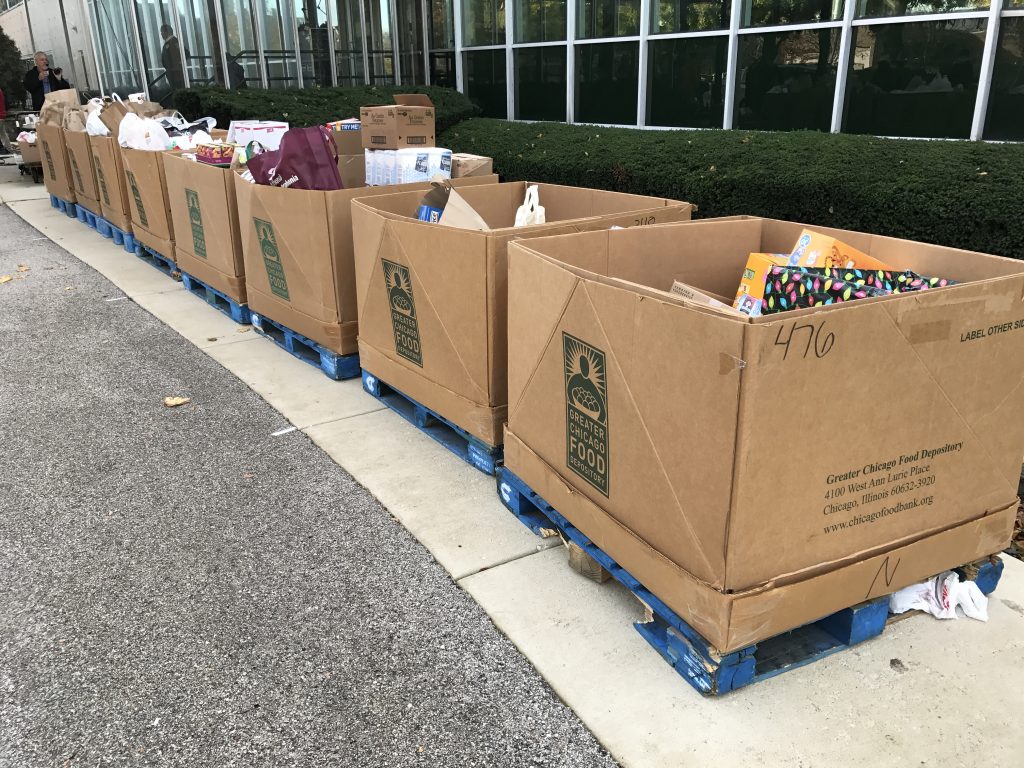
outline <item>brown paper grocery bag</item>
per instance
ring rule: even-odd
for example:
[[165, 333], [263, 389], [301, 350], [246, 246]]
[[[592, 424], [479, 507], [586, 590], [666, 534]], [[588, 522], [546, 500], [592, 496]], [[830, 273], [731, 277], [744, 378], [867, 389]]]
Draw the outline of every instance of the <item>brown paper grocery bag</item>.
[[70, 131], [85, 131], [86, 111], [80, 107], [68, 107], [64, 112], [62, 124], [64, 129]]
[[54, 103], [59, 103], [74, 106], [81, 106], [80, 98], [77, 89], [61, 89], [63, 90], [51, 91], [45, 95], [43, 105]]

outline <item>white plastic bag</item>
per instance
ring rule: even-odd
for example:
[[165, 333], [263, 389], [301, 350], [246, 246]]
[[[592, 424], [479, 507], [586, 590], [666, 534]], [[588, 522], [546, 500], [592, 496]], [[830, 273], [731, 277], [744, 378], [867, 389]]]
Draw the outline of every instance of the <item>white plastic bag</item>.
[[517, 210], [514, 225], [516, 227], [520, 227], [545, 223], [545, 209], [539, 203], [539, 191], [537, 185], [532, 185], [527, 188], [524, 203]]
[[988, 621], [987, 605], [988, 599], [973, 581], [960, 582], [959, 577], [955, 572], [948, 571], [921, 583], [909, 586], [894, 593], [890, 597], [889, 611], [895, 615], [911, 610], [921, 610], [941, 619], [957, 619], [956, 607], [960, 606], [967, 617], [983, 621]]
[[100, 118], [100, 112], [98, 109], [89, 112], [86, 121], [86, 131], [89, 135], [96, 136], [110, 136], [110, 131]]
[[143, 118], [133, 113], [128, 113], [122, 118], [119, 129], [118, 140], [120, 146], [128, 148], [152, 151], [163, 151], [170, 146], [170, 140], [165, 130], [157, 121], [150, 118]]
[[93, 112], [97, 112], [102, 109], [104, 103], [101, 98], [92, 98], [87, 101], [83, 108], [87, 114], [92, 114]]

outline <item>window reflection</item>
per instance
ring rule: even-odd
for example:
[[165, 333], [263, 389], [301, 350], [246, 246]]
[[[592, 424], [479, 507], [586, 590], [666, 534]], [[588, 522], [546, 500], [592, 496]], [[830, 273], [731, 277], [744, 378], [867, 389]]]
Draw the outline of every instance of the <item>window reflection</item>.
[[515, 0], [515, 42], [538, 42], [561, 41], [566, 39], [566, 19], [567, 5], [566, 0]]
[[464, 60], [467, 96], [482, 109], [484, 117], [507, 118], [507, 99], [505, 65], [505, 50], [491, 50], [465, 51]]
[[988, 0], [858, 0], [857, 17], [892, 17], [927, 13], [932, 14], [977, 9], [986, 9], [990, 7]]
[[582, 122], [636, 125], [637, 111], [639, 56], [639, 44], [635, 42], [616, 42], [584, 45], [577, 46], [576, 73], [576, 120]]
[[661, 34], [719, 29], [729, 29], [731, 6], [730, 0], [652, 0], [652, 5], [651, 34]]
[[561, 46], [524, 48], [515, 51], [516, 73], [516, 117], [522, 119], [564, 121], [566, 116], [566, 47]]
[[844, 0], [743, 0], [745, 4], [744, 9], [743, 25], [748, 27], [816, 22], [843, 19]]
[[856, 27], [843, 130], [853, 133], [916, 137], [969, 137], [972, 122], [986, 27], [985, 18]]
[[984, 137], [990, 139], [1024, 141], [1024, 17], [1002, 18], [996, 51], [986, 126]]
[[463, 47], [505, 44], [505, 0], [462, 0], [463, 18]]
[[696, 127], [702, 128], [721, 127], [724, 113], [724, 92], [728, 38], [723, 36], [651, 41], [649, 55], [648, 124], [658, 126]]
[[740, 36], [738, 56], [735, 127], [747, 129], [780, 130], [810, 129], [825, 131], [830, 130], [840, 34], [839, 29], [820, 29]]
[[640, 0], [577, 0], [577, 21], [576, 38], [598, 38], [639, 35], [640, 26]]

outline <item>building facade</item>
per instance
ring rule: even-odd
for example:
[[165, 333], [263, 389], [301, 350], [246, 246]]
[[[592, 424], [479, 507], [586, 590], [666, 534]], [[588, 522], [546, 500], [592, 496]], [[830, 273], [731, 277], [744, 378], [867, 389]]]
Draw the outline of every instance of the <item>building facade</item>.
[[663, 128], [801, 129], [926, 138], [1024, 140], [1024, 0], [738, 0], [30, 0], [33, 24], [43, 6], [79, 4], [88, 22], [98, 86], [104, 93], [145, 91], [157, 100], [182, 85], [215, 83], [232, 87], [298, 87], [362, 84], [433, 84], [459, 88], [493, 117]]

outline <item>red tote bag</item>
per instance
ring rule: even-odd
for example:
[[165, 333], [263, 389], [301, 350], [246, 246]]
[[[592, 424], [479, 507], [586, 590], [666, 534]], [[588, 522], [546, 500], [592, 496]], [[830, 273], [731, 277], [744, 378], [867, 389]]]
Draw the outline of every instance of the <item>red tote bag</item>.
[[293, 128], [284, 133], [278, 150], [267, 151], [249, 158], [247, 166], [257, 184], [298, 189], [328, 191], [342, 189], [343, 186], [337, 160], [338, 154], [335, 142], [329, 131], [321, 126], [306, 128]]

